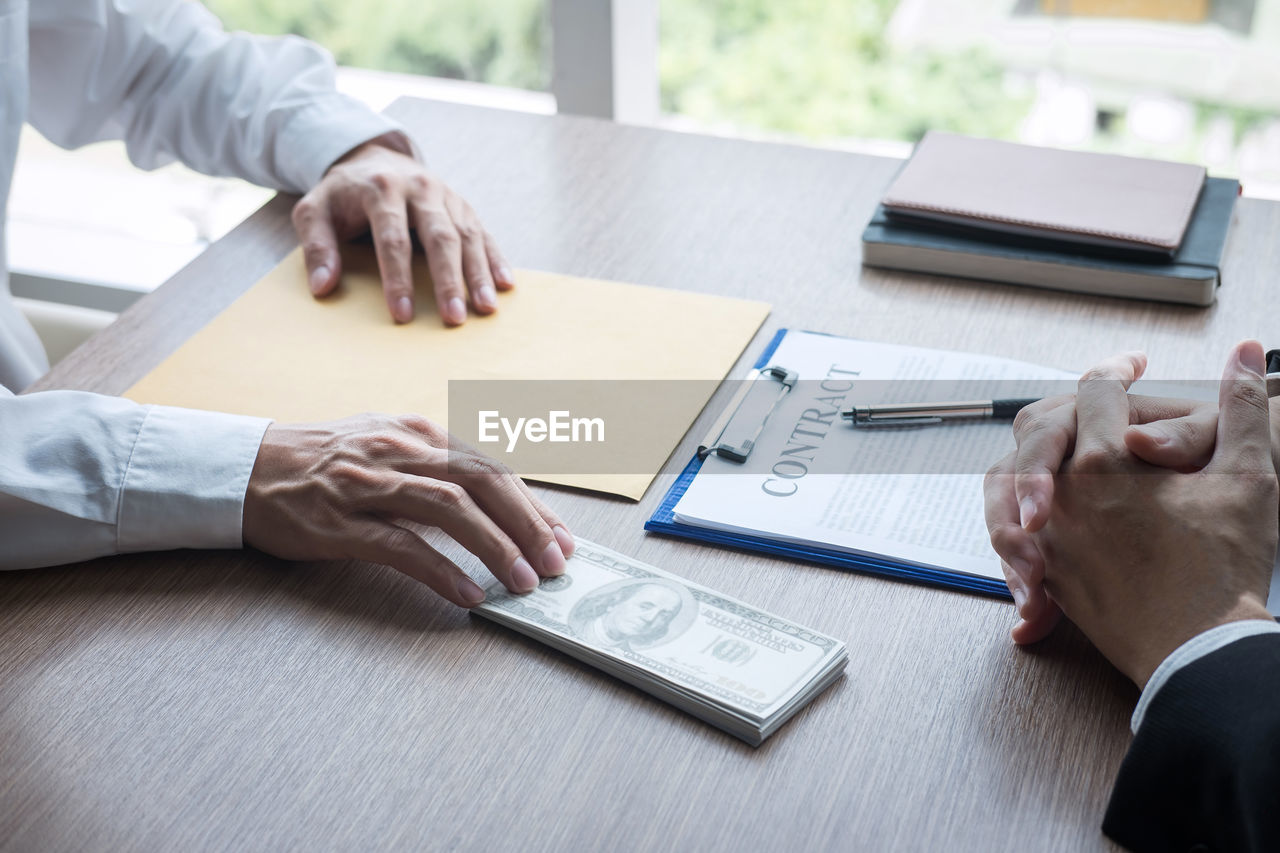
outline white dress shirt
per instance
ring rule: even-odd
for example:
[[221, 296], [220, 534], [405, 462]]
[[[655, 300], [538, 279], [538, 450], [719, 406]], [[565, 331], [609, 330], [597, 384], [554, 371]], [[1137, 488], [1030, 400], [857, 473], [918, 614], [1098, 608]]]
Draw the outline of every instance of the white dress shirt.
[[[133, 163], [151, 169], [177, 159], [206, 174], [236, 176], [277, 189], [305, 193], [337, 158], [364, 141], [399, 131], [398, 126], [334, 90], [333, 61], [322, 49], [302, 39], [225, 34], [216, 18], [199, 4], [183, 0], [0, 0], [0, 234], [23, 120], [60, 146], [73, 147], [104, 139], [123, 139]], [[70, 391], [13, 396], [48, 369], [41, 344], [10, 298], [4, 242], [0, 239], [0, 569], [33, 568], [120, 552], [189, 547], [240, 547], [244, 493], [267, 420], [136, 404], [117, 398]]]

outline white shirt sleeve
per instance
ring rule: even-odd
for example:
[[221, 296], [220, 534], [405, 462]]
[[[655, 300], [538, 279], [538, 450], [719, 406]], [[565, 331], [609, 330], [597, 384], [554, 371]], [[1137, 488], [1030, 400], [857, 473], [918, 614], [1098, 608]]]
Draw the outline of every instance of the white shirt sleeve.
[[361, 143], [388, 134], [392, 146], [412, 155], [413, 148], [397, 124], [334, 90], [334, 63], [327, 51], [301, 38], [227, 34], [212, 13], [192, 0], [40, 0], [30, 5], [29, 52], [30, 82], [29, 121], [59, 146], [73, 147], [104, 139], [124, 139], [131, 161], [144, 168], [155, 168], [176, 159], [206, 174], [237, 176], [261, 185], [302, 193], [314, 186], [336, 159]]
[[1236, 641], [1251, 636], [1268, 633], [1280, 633], [1280, 623], [1258, 619], [1231, 622], [1205, 631], [1175, 649], [1156, 669], [1142, 691], [1139, 701], [1131, 719], [1131, 730], [1136, 734], [1142, 723], [1148, 708], [1158, 692], [1176, 672], [1195, 661]]
[[243, 500], [260, 443], [269, 420], [138, 404], [119, 398], [74, 391], [50, 391], [16, 397], [0, 386], [0, 569], [18, 569], [54, 565], [117, 553], [178, 548], [242, 548]]

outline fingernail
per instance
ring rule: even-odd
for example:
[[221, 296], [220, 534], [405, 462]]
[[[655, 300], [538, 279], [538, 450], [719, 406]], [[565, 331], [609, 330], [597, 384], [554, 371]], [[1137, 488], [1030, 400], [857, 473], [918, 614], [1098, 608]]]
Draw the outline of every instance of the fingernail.
[[1240, 357], [1240, 361], [1243, 367], [1256, 374], [1261, 377], [1265, 372], [1264, 354], [1261, 346], [1256, 344], [1256, 342], [1250, 342], [1248, 345], [1241, 348]]
[[514, 271], [508, 266], [504, 265], [499, 268], [497, 273], [498, 277], [508, 284], [515, 285]]
[[412, 320], [413, 316], [413, 308], [411, 300], [407, 297], [400, 297], [396, 303], [395, 318], [399, 323], [406, 323]]
[[481, 287], [476, 295], [476, 302], [479, 307], [489, 309], [496, 308], [497, 304], [496, 293], [492, 287], [488, 286]]
[[522, 557], [518, 557], [514, 563], [511, 571], [512, 581], [520, 591], [530, 591], [538, 586], [539, 579], [529, 563]]
[[458, 580], [456, 588], [461, 599], [468, 607], [477, 605], [485, 599], [485, 594], [482, 588], [468, 577], [464, 577]]
[[564, 557], [567, 558], [571, 556], [575, 549], [575, 542], [571, 534], [562, 525], [556, 525], [553, 529], [553, 533]]
[[1011, 589], [1011, 593], [1013, 597], [1016, 608], [1020, 615], [1026, 603], [1026, 593], [1020, 586], [1014, 585]]
[[559, 575], [564, 573], [566, 563], [565, 557], [558, 539], [557, 542], [550, 543], [545, 550], [541, 561], [544, 573], [548, 575]]
[[458, 297], [452, 297], [446, 305], [446, 319], [453, 324], [461, 324], [465, 322], [466, 318], [466, 307], [464, 301]]
[[326, 284], [329, 278], [330, 272], [328, 267], [322, 265], [314, 269], [310, 274], [309, 283], [310, 288], [313, 294], [318, 294]]
[[1019, 501], [1020, 523], [1023, 528], [1027, 528], [1036, 511], [1036, 505], [1034, 499], [1028, 495]]

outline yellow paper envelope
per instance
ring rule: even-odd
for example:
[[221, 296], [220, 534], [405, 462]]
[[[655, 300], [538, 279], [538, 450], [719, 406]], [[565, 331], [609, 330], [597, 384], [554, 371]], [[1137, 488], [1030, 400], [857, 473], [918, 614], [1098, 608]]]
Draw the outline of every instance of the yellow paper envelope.
[[367, 411], [420, 414], [449, 427], [449, 380], [704, 380], [685, 384], [660, 407], [642, 406], [628, 444], [638, 459], [622, 471], [535, 474], [536, 479], [640, 499], [657, 472], [767, 316], [770, 307], [764, 303], [532, 271], [518, 271], [516, 290], [499, 295], [499, 312], [487, 317], [471, 316], [463, 327], [444, 328], [436, 311], [425, 263], [420, 257], [414, 267], [417, 315], [412, 323], [396, 326], [387, 310], [372, 248], [348, 247], [342, 284], [334, 295], [318, 301], [308, 292], [301, 250], [297, 250], [124, 395], [136, 401], [268, 417], [287, 422], [327, 420]]

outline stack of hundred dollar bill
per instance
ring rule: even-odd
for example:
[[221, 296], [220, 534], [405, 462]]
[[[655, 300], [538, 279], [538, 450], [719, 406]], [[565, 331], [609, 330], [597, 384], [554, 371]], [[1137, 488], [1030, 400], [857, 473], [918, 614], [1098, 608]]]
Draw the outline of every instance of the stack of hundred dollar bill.
[[639, 688], [756, 746], [841, 675], [848, 660], [844, 643], [579, 538], [564, 575], [543, 580], [538, 588], [525, 595], [512, 595], [498, 583], [488, 588], [486, 601], [472, 611], [554, 647]]

